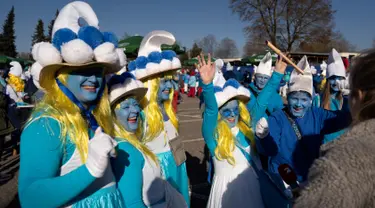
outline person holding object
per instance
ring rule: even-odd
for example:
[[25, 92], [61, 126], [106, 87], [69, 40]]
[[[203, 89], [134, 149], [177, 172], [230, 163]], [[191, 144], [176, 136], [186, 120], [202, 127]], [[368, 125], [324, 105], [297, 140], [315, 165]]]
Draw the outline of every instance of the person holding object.
[[260, 144], [266, 155], [270, 157], [269, 164], [269, 172], [273, 179], [278, 183], [279, 187], [285, 189], [278, 171], [279, 164], [288, 164], [296, 172], [299, 183], [306, 181], [309, 168], [314, 160], [319, 157], [319, 149], [323, 141], [324, 135], [345, 128], [350, 125], [351, 119], [349, 109], [344, 109], [334, 112], [311, 106], [312, 104], [313, 81], [306, 55], [297, 65], [304, 70], [304, 74], [299, 74], [294, 70], [291, 75], [289, 90], [287, 97], [288, 103], [285, 109], [274, 112], [268, 119], [263, 118], [256, 124], [256, 135]]
[[314, 162], [310, 169], [307, 186], [301, 193], [295, 204], [295, 208], [335, 207], [347, 208], [358, 207], [375, 207], [374, 189], [375, 185], [373, 178], [375, 163], [375, 156], [374, 152], [375, 146], [375, 87], [374, 83], [375, 75], [375, 50], [371, 50], [363, 53], [356, 59], [354, 64], [351, 69], [350, 80], [350, 92], [349, 101], [353, 122], [350, 129], [338, 139], [323, 146], [320, 153], [321, 157]]
[[[122, 136], [121, 132], [122, 128], [111, 114], [105, 78], [106, 74], [115, 73], [123, 67], [124, 59], [123, 51], [117, 48], [118, 42], [113, 33], [99, 31], [98, 20], [95, 13], [86, 2], [76, 1], [68, 4], [61, 10], [53, 26], [52, 43], [44, 42], [38, 43], [33, 46], [32, 54], [39, 72], [39, 83], [45, 94], [43, 98], [36, 106], [22, 133], [21, 140], [19, 183], [18, 189], [21, 207], [63, 207], [67, 206], [78, 207], [100, 207], [121, 208], [125, 206], [121, 195], [117, 188], [110, 161], [116, 154], [114, 149], [118, 144], [113, 138]], [[80, 27], [78, 21], [82, 16], [89, 25]]]

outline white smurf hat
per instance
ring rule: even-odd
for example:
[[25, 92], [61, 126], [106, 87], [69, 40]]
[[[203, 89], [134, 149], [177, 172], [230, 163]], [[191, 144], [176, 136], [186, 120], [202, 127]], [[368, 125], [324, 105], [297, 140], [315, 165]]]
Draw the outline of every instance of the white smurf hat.
[[328, 59], [327, 74], [327, 78], [331, 78], [329, 77], [334, 76], [346, 77], [346, 72], [344, 64], [340, 55], [335, 49], [332, 49]]
[[215, 66], [216, 70], [215, 71], [215, 75], [213, 81], [214, 86], [218, 86], [222, 88], [224, 85], [226, 81], [221, 70], [224, 65], [224, 63], [222, 59], [217, 59], [215, 62]]
[[217, 103], [219, 108], [221, 107], [230, 100], [235, 99], [241, 100], [247, 103], [250, 99], [250, 94], [249, 90], [242, 86], [237, 80], [233, 79], [228, 79], [230, 80], [226, 81], [223, 87], [217, 86], [214, 87], [215, 95]]
[[[113, 33], [107, 32], [99, 32], [99, 22], [95, 13], [88, 3], [80, 1], [76, 1], [68, 4], [61, 10], [53, 25], [52, 39], [52, 43], [45, 42], [41, 42], [34, 45], [32, 51], [33, 58], [41, 67], [39, 78], [39, 83], [42, 88], [47, 88], [45, 81], [51, 78], [48, 74], [54, 73], [63, 68], [69, 68], [73, 70], [77, 70], [88, 67], [100, 67], [104, 68], [106, 74], [114, 73], [121, 69], [126, 63], [126, 59], [122, 49], [118, 49], [118, 39]], [[79, 19], [82, 18], [87, 22], [88, 26], [79, 26]]]
[[146, 94], [148, 90], [149, 89], [145, 88], [143, 83], [135, 78], [131, 73], [127, 72], [126, 72], [121, 75], [116, 75], [112, 76], [108, 83], [109, 93], [109, 98], [111, 106], [115, 105], [119, 100], [124, 98], [124, 99], [128, 97], [134, 96], [137, 101], [141, 101]]
[[16, 61], [11, 61], [13, 62], [10, 62], [11, 67], [9, 73], [10, 74], [11, 74], [17, 77], [21, 77], [22, 75], [22, 67], [20, 63]]
[[229, 71], [233, 71], [233, 69], [234, 67], [228, 62], [226, 66], [226, 70]]
[[129, 63], [128, 68], [129, 70], [137, 79], [142, 80], [146, 79], [154, 75], [181, 68], [181, 63], [177, 56], [175, 52], [171, 50], [162, 51], [160, 47], [164, 44], [169, 45], [173, 45], [176, 41], [174, 35], [166, 31], [153, 31], [146, 35], [143, 39], [140, 46], [137, 59]]
[[253, 67], [255, 68], [255, 74], [261, 74], [271, 76], [272, 74], [272, 56], [270, 52], [268, 52], [263, 58], [257, 67]]
[[39, 89], [42, 90], [42, 89], [39, 83], [39, 78], [40, 72], [42, 68], [42, 66], [37, 62], [36, 62], [31, 66], [30, 73], [33, 80], [34, 85]]
[[321, 68], [321, 73], [323, 76], [327, 76], [326, 75], [327, 64], [324, 60], [320, 66]]
[[307, 56], [305, 56], [298, 62], [297, 66], [304, 71], [304, 74], [300, 74], [297, 70], [294, 69], [291, 74], [290, 79], [288, 91], [288, 93], [302, 91], [309, 93], [312, 97], [313, 93], [313, 80], [311, 70], [309, 64], [307, 60]]

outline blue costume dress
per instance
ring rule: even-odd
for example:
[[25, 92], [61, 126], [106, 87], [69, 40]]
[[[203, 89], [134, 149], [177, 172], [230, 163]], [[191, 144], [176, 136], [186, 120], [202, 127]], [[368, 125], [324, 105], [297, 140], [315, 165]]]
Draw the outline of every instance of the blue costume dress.
[[[250, 145], [250, 140], [246, 138], [242, 132], [236, 127], [231, 129], [233, 134], [236, 138], [236, 145], [232, 153], [236, 163], [232, 165], [226, 160], [218, 160], [215, 156], [212, 158], [214, 163], [215, 169], [209, 200], [207, 206], [208, 208], [225, 207], [241, 207], [246, 206], [258, 208], [259, 207], [264, 207], [260, 190], [260, 186], [257, 175], [241, 151], [240, 148], [252, 157], [257, 164], [258, 168], [261, 166], [256, 154], [252, 149]], [[218, 112], [218, 107], [214, 93], [214, 89], [212, 84], [206, 85], [202, 84], [205, 104], [205, 110], [203, 116], [202, 134], [207, 145], [211, 155], [215, 155], [215, 150], [217, 146], [217, 141], [214, 135], [217, 124]]]
[[114, 168], [114, 171], [118, 185], [118, 188], [124, 198], [125, 206], [128, 208], [164, 207], [187, 207], [185, 200], [181, 194], [166, 181], [162, 178], [160, 166], [156, 165], [155, 162], [150, 159], [146, 156], [142, 154], [139, 150], [129, 143], [123, 140], [116, 140], [119, 142], [117, 148], [117, 157], [111, 161]]
[[61, 207], [65, 206], [78, 207], [100, 207], [119, 208], [124, 207], [123, 199], [116, 186], [116, 181], [110, 164], [102, 178], [96, 178], [90, 174], [86, 166], [82, 163], [79, 152], [75, 145], [71, 142], [68, 136], [61, 138], [61, 124], [55, 119], [51, 117], [38, 114], [34, 115], [33, 119], [27, 124], [22, 133], [21, 140], [19, 183], [18, 187], [20, 200], [22, 207]]
[[314, 160], [319, 157], [319, 153], [320, 147], [323, 142], [323, 138], [326, 133], [330, 133], [345, 128], [350, 125], [351, 119], [349, 108], [342, 111], [329, 111], [321, 108], [311, 107], [302, 118], [293, 118], [302, 136], [301, 140], [298, 139], [294, 130], [284, 111], [280, 110], [273, 113], [268, 119], [270, 133], [264, 138], [258, 140], [262, 147], [257, 150], [265, 151], [261, 153], [270, 157], [269, 164], [269, 172], [275, 180], [280, 183], [282, 189], [282, 185], [281, 178], [278, 173], [278, 167], [282, 164], [287, 164], [291, 166], [296, 173], [299, 182], [304, 182], [307, 178], [308, 171]]
[[178, 133], [177, 131], [167, 116], [164, 116], [164, 130], [155, 138], [151, 141], [146, 143], [147, 147], [158, 157], [160, 164], [162, 172], [163, 177], [175, 188], [182, 194], [188, 205], [190, 208], [190, 203], [189, 188], [186, 164], [185, 162], [178, 166], [177, 165], [170, 147], [169, 142], [174, 139], [178, 139]]
[[[343, 105], [341, 108], [341, 104], [340, 100], [331, 97], [330, 108], [331, 111], [337, 111], [342, 109], [343, 108], [348, 108], [348, 99], [345, 95], [343, 98]], [[324, 144], [332, 141], [338, 138], [347, 131], [344, 129], [333, 133], [327, 134], [324, 137]]]

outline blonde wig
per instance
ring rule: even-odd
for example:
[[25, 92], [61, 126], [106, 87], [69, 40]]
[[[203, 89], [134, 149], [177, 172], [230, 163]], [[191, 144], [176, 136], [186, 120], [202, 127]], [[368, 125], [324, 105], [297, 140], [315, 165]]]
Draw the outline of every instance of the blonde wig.
[[[215, 136], [217, 140], [217, 146], [215, 150], [215, 155], [217, 159], [222, 160], [226, 159], [231, 165], [235, 165], [235, 159], [233, 156], [233, 152], [235, 148], [236, 144], [235, 145], [236, 139], [232, 133], [227, 121], [221, 118], [219, 113], [218, 119], [218, 123], [215, 132]], [[246, 106], [242, 101], [238, 101], [239, 103], [239, 119], [237, 125], [240, 131], [244, 134], [246, 138], [250, 140], [251, 148], [256, 151], [254, 135], [253, 131], [250, 127], [251, 118]]]
[[16, 92], [23, 92], [24, 90], [25, 84], [23, 80], [21, 78], [11, 74], [8, 74], [8, 78], [7, 82], [11, 85]]
[[[76, 145], [76, 147], [80, 154], [82, 162], [85, 162], [87, 157], [89, 137], [88, 132], [88, 126], [86, 120], [81, 115], [80, 109], [61, 91], [56, 82], [54, 73], [46, 73], [47, 86], [51, 86], [46, 91], [46, 93], [42, 100], [35, 107], [34, 112], [42, 112], [44, 115], [52, 117], [59, 121], [61, 131], [60, 136], [64, 145], [68, 136], [72, 143]], [[128, 135], [121, 125], [113, 116], [110, 106], [107, 89], [106, 85], [102, 96], [93, 112], [93, 114], [99, 125], [105, 133], [115, 138], [124, 138], [131, 144], [138, 149], [145, 152], [148, 156], [149, 153], [147, 149], [137, 140], [135, 136]], [[67, 78], [70, 70], [61, 70], [57, 77], [63, 84], [66, 84]]]

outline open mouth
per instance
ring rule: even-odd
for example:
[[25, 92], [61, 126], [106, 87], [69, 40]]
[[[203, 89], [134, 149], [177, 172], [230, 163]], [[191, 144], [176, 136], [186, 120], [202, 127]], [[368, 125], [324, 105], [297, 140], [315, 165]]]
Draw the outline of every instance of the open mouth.
[[93, 85], [82, 85], [82, 88], [87, 91], [92, 92], [96, 92], [97, 88], [97, 86]]
[[304, 109], [300, 107], [299, 107], [295, 107], [293, 108], [295, 112], [300, 112]]
[[130, 117], [129, 119], [128, 117], [128, 122], [131, 123], [136, 123], [137, 121], [137, 117]]
[[235, 118], [228, 118], [228, 120], [227, 118], [228, 122], [234, 123], [235, 122]]
[[163, 93], [165, 94], [169, 94], [170, 92], [170, 90], [166, 89], [168, 90], [164, 90]]

